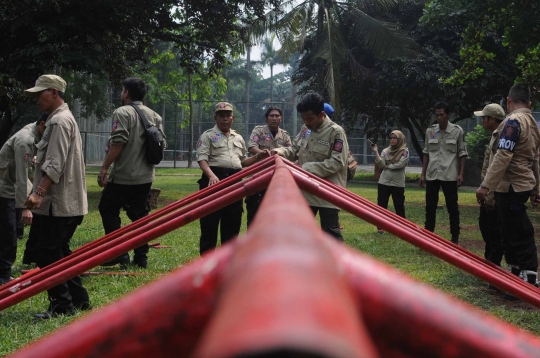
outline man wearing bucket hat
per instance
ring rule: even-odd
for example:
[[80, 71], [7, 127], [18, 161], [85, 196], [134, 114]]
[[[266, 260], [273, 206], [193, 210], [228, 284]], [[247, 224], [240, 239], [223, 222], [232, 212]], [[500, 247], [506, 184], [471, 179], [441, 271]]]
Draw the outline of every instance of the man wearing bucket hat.
[[[242, 167], [248, 166], [270, 155], [269, 151], [265, 150], [251, 157], [246, 156], [247, 148], [244, 140], [239, 133], [231, 128], [234, 121], [233, 106], [227, 102], [221, 102], [216, 104], [214, 112], [214, 118], [216, 125], [202, 134], [197, 143], [197, 160], [203, 172], [201, 178], [198, 182], [200, 190], [212, 185], [240, 171]], [[240, 200], [200, 219], [201, 234], [200, 241], [200, 254], [213, 249], [217, 246], [217, 233], [220, 222], [221, 244], [226, 243], [238, 234], [240, 230], [244, 202]]]
[[[41, 111], [50, 113], [43, 136], [37, 145], [35, 178], [32, 193], [27, 199], [25, 204], [27, 208], [40, 215], [40, 223], [38, 231], [36, 264], [41, 268], [51, 264], [71, 254], [69, 243], [78, 225], [82, 223], [83, 217], [88, 211], [85, 180], [85, 171], [81, 137], [78, 126], [68, 106], [63, 100], [67, 82], [57, 75], [42, 75], [36, 82], [35, 86], [25, 91], [25, 95], [35, 98]], [[47, 319], [62, 314], [73, 314], [74, 309], [88, 309], [90, 304], [87, 291], [82, 285], [81, 279], [77, 276], [48, 290], [49, 306], [45, 313], [35, 315], [36, 318]]]
[[[499, 266], [501, 265], [501, 261], [504, 254], [503, 246], [498, 216], [495, 206], [495, 201], [494, 192], [490, 190], [485, 201], [479, 202], [480, 206], [479, 226], [485, 245], [484, 255], [487, 260]], [[478, 117], [482, 117], [482, 124], [484, 129], [493, 133], [486, 149], [484, 156], [481, 178], [483, 180], [493, 156], [496, 151], [500, 133], [499, 125], [504, 119], [506, 115], [503, 108], [497, 104], [493, 103], [485, 106], [482, 111], [475, 111], [474, 115]], [[489, 285], [490, 289], [495, 287]]]

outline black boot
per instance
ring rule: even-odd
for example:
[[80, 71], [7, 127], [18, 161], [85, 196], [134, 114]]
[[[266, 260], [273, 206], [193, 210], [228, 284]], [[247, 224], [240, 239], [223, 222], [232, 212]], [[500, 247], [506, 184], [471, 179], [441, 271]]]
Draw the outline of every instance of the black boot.
[[130, 259], [128, 254], [126, 252], [126, 254], [119, 256], [100, 265], [105, 267], [112, 266], [119, 264], [123, 267], [125, 268], [126, 266], [130, 264]]

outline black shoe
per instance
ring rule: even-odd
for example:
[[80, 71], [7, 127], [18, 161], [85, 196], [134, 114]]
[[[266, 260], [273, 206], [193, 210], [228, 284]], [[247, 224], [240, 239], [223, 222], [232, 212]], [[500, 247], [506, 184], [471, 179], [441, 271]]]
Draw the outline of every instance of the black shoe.
[[43, 313], [39, 313], [34, 315], [34, 318], [44, 320], [52, 318], [56, 318], [61, 315], [71, 316], [75, 313], [74, 310], [69, 310], [65, 312], [49, 311], [48, 309], [47, 311]]
[[31, 265], [35, 263], [37, 263], [35, 258], [30, 256], [28, 256], [24, 255], [22, 260], [22, 264], [27, 265]]
[[132, 265], [137, 266], [141, 268], [147, 269], [147, 260], [146, 258], [140, 259], [142, 258], [134, 258]]
[[507, 292], [506, 291], [503, 297], [505, 300], [512, 301], [519, 301], [520, 299], [512, 295]]
[[80, 303], [73, 303], [75, 309], [80, 310], [86, 311], [87, 310], [91, 310], [92, 308], [89, 302], [82, 302]]
[[13, 281], [13, 277], [9, 276], [0, 276], [0, 285], [3, 285], [11, 281], [12, 279]]
[[452, 237], [451, 242], [457, 245], [459, 244], [459, 237], [455, 236], [457, 237]]
[[100, 265], [105, 267], [112, 266], [119, 264], [124, 267], [128, 267], [126, 266], [130, 264], [130, 259], [128, 254], [127, 253], [123, 255], [122, 255], [104, 263]]
[[488, 289], [496, 291], [501, 292], [501, 290], [495, 286], [491, 284], [488, 284]]

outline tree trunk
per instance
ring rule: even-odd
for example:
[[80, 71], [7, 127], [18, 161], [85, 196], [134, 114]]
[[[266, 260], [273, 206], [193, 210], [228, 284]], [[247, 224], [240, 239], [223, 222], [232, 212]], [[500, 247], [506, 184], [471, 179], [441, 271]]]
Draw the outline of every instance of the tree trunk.
[[297, 89], [297, 85], [293, 84], [291, 91], [291, 103], [292, 109], [291, 113], [292, 123], [293, 129], [291, 134], [295, 136], [298, 130], [297, 125], [297, 116], [296, 105]]
[[245, 113], [244, 117], [245, 121], [245, 128], [246, 134], [245, 139], [250, 137], [249, 127], [250, 113], [250, 102], [249, 104], [250, 96], [250, 84], [251, 66], [251, 62], [250, 58], [251, 52], [251, 46], [247, 46], [246, 63], [246, 68], [245, 91], [245, 99], [244, 97], [245, 105]]
[[190, 120], [189, 127], [189, 143], [188, 164], [188, 168], [192, 168], [192, 154], [194, 146], [193, 143], [194, 124], [193, 119], [193, 109], [192, 86], [192, 74], [191, 70], [188, 70], [188, 84], [189, 106], [189, 122]]
[[274, 99], [273, 98], [273, 65], [270, 65], [271, 74], [270, 81], [270, 101], [273, 106]]
[[411, 137], [411, 141], [415, 150], [419, 157], [420, 162], [424, 161], [423, 160], [423, 148], [422, 148], [416, 135], [412, 123], [413, 119], [406, 117], [401, 119], [403, 120], [401, 121], [409, 131]]

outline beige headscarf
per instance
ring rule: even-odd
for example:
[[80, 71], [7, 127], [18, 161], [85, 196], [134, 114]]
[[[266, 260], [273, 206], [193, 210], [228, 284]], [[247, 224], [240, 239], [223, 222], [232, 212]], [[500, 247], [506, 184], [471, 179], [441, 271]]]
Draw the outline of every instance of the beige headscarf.
[[390, 146], [386, 148], [386, 151], [388, 158], [389, 161], [394, 164], [398, 162], [399, 162], [404, 151], [407, 150], [407, 146], [406, 139], [404, 135], [401, 131], [397, 130], [395, 130], [391, 132], [391, 136], [393, 133], [398, 139], [398, 143], [394, 146], [390, 145]]

